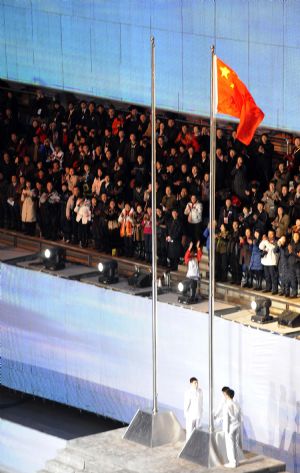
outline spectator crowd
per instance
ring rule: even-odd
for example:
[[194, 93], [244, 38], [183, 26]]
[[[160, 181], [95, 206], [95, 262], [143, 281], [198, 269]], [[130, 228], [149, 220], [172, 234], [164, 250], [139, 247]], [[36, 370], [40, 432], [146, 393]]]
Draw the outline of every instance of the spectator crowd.
[[[206, 126], [192, 125], [174, 119], [172, 115], [158, 119], [156, 125], [157, 209], [151, 209], [151, 118], [148, 112], [133, 105], [125, 112], [87, 100], [71, 100], [65, 106], [58, 100], [51, 99], [38, 89], [25, 110], [11, 91], [2, 93], [0, 123], [0, 226], [55, 241], [59, 239], [83, 247], [93, 246], [97, 250], [151, 261], [151, 219], [154, 211], [157, 217], [157, 233], [158, 263], [176, 271], [180, 259], [191, 242], [206, 245], [209, 252], [209, 131]], [[295, 138], [292, 153], [286, 156], [278, 154], [267, 134], [258, 135], [247, 148], [236, 139], [236, 131], [229, 132], [218, 129], [216, 140], [216, 254], [216, 276], [217, 280], [265, 291], [292, 297], [298, 296], [300, 276], [300, 138]]]

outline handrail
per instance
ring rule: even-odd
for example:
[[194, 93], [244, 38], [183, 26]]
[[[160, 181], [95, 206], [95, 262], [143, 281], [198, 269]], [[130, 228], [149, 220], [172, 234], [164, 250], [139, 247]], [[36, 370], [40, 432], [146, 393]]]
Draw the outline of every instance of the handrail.
[[[13, 246], [39, 252], [48, 247], [58, 246], [66, 249], [66, 253], [67, 259], [71, 262], [82, 264], [92, 267], [96, 267], [101, 259], [117, 259], [119, 266], [119, 273], [126, 277], [134, 272], [136, 265], [147, 271], [151, 269], [150, 265], [143, 262], [116, 256], [111, 256], [92, 249], [86, 249], [60, 242], [55, 242], [38, 237], [26, 236], [18, 232], [4, 229], [0, 229], [0, 242], [13, 245]], [[253, 298], [260, 295], [260, 293], [239, 287], [235, 287], [229, 284], [217, 282], [216, 285], [216, 291], [217, 299], [235, 303], [249, 309], [249, 302], [243, 301], [241, 297], [248, 298]], [[265, 293], [262, 297], [270, 298], [278, 306], [283, 307], [283, 310], [293, 309], [300, 313], [300, 303], [288, 300], [280, 296], [269, 296]], [[179, 268], [178, 272], [172, 272], [172, 282], [178, 284], [185, 276], [186, 272], [186, 268]], [[208, 278], [201, 278], [201, 293], [208, 295]], [[165, 271], [163, 267], [158, 267], [158, 277], [161, 277]], [[232, 292], [236, 297], [231, 296]]]

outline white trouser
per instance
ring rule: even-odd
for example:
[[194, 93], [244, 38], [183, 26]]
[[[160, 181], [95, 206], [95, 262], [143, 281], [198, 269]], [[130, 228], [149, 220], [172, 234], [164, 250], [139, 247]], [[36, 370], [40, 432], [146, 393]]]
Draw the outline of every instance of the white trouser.
[[238, 450], [237, 450], [239, 438], [239, 426], [235, 426], [237, 427], [230, 427], [229, 432], [225, 432], [225, 440], [226, 450], [228, 461], [231, 465], [237, 466], [238, 462]]
[[186, 417], [186, 441], [188, 440], [192, 433], [195, 428], [197, 428], [201, 426], [201, 422], [199, 418], [193, 419], [195, 418]]

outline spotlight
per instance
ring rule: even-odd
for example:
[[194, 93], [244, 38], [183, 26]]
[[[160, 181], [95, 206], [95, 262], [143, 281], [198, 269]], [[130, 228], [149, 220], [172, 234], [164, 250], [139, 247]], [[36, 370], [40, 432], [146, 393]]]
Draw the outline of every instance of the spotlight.
[[46, 257], [47, 259], [51, 257], [51, 251], [48, 249], [47, 248], [44, 252], [45, 259]]
[[98, 269], [100, 273], [100, 275], [98, 279], [100, 283], [107, 284], [113, 284], [118, 282], [119, 281], [118, 272], [118, 265], [117, 261], [113, 260], [109, 260], [104, 262], [104, 261], [99, 263], [98, 265]]
[[183, 292], [184, 291], [184, 287], [185, 287], [183, 283], [181, 281], [178, 285], [178, 288], [179, 292]]
[[294, 328], [300, 327], [300, 314], [294, 311], [288, 310], [288, 309], [283, 311], [281, 315], [279, 315], [278, 320], [278, 324], [281, 325], [289, 327]]
[[197, 284], [197, 280], [187, 278], [178, 283], [178, 290], [181, 294], [178, 298], [178, 302], [185, 304], [193, 304], [198, 302], [202, 299], [196, 296]]
[[152, 284], [152, 273], [150, 272], [141, 271], [140, 267], [139, 266], [135, 266], [135, 271], [128, 279], [128, 285], [139, 288], [143, 288], [150, 287]]
[[64, 248], [56, 247], [52, 247], [54, 248], [49, 248], [45, 249], [42, 253], [42, 262], [45, 268], [52, 270], [57, 270], [66, 268], [65, 267], [66, 251]]
[[251, 303], [251, 309], [256, 312], [255, 313], [251, 318], [252, 321], [262, 324], [267, 323], [273, 320], [273, 318], [270, 314], [271, 300], [267, 298], [259, 297], [255, 298]]

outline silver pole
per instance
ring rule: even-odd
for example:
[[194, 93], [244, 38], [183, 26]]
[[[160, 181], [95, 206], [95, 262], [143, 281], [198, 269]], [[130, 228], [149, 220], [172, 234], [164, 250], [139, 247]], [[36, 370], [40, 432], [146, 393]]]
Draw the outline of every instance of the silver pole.
[[151, 181], [152, 191], [151, 193], [152, 197], [151, 201], [152, 211], [152, 347], [153, 369], [153, 414], [158, 413], [157, 400], [157, 323], [157, 239], [156, 216], [156, 108], [155, 85], [155, 40], [153, 36], [151, 36], [151, 114], [152, 120], [151, 124], [152, 140], [151, 169]]
[[215, 90], [214, 63], [215, 49], [213, 45], [211, 48], [211, 92], [210, 115], [210, 168], [209, 217], [210, 228], [209, 235], [209, 245], [210, 249], [209, 254], [209, 431], [211, 434], [214, 430], [213, 407], [213, 325], [214, 309], [215, 287], [215, 216], [215, 193], [216, 171], [216, 129], [215, 106]]

